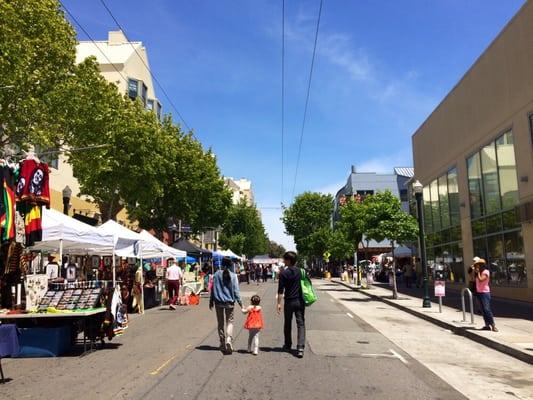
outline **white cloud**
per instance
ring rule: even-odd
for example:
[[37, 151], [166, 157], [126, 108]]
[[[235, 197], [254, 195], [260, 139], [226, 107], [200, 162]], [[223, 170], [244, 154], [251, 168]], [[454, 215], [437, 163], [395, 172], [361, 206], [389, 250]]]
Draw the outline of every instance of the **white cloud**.
[[359, 172], [392, 173], [394, 167], [407, 167], [412, 166], [412, 159], [410, 149], [398, 149], [395, 151], [391, 151], [380, 154], [356, 163], [356, 171]]
[[331, 195], [335, 196], [340, 189], [345, 186], [346, 182], [345, 180], [343, 181], [335, 182], [318, 188], [317, 190], [316, 188], [316, 192], [327, 194], [331, 194]]

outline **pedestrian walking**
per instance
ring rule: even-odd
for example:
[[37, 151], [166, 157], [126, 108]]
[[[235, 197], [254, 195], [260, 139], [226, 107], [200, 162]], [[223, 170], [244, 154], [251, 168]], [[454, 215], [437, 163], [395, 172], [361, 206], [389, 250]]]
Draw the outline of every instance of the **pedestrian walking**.
[[268, 266], [265, 265], [263, 268], [263, 282], [267, 282], [268, 280], [269, 270]]
[[484, 259], [478, 258], [474, 265], [477, 295], [480, 301], [485, 325], [481, 330], [491, 330], [498, 333], [498, 329], [496, 328], [491, 306], [490, 277], [490, 271], [486, 266], [486, 262]]
[[166, 271], [166, 276], [168, 293], [169, 303], [169, 309], [174, 310], [176, 309], [176, 304], [179, 298], [180, 289], [180, 285], [183, 279], [183, 272], [181, 268], [176, 264], [174, 259], [172, 258], [167, 261], [169, 265]]
[[234, 308], [236, 301], [242, 309], [242, 303], [240, 295], [238, 279], [236, 274], [230, 271], [231, 265], [231, 259], [225, 257], [222, 261], [222, 269], [215, 273], [213, 281], [213, 287], [211, 294], [209, 307], [211, 310], [215, 307], [217, 319], [219, 339], [220, 339], [220, 349], [223, 353], [230, 354], [233, 352], [233, 340]]
[[413, 266], [409, 263], [408, 262], [405, 266], [404, 279], [405, 277], [405, 284], [406, 288], [411, 288], [412, 284], [414, 270], [413, 272]]
[[254, 355], [258, 355], [259, 349], [259, 334], [264, 325], [262, 313], [262, 308], [260, 305], [261, 300], [258, 295], [254, 295], [251, 299], [251, 305], [241, 310], [245, 314], [247, 314], [247, 318], [244, 327], [246, 329], [249, 331], [248, 346], [248, 352]]
[[296, 266], [297, 260], [297, 253], [290, 251], [285, 253], [283, 258], [286, 268], [280, 273], [280, 277], [278, 285], [277, 310], [278, 314], [281, 314], [282, 307], [281, 303], [284, 298], [284, 344], [283, 349], [290, 352], [292, 348], [292, 322], [293, 316], [295, 316], [297, 328], [297, 356], [302, 359], [304, 354], [306, 334], [305, 329], [305, 304], [303, 298], [301, 286], [301, 270]]

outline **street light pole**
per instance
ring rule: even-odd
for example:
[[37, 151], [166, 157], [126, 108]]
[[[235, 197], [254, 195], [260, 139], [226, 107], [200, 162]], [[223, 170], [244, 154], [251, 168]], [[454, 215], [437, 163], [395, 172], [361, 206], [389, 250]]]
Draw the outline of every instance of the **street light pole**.
[[413, 188], [417, 205], [417, 212], [419, 228], [419, 237], [420, 257], [422, 265], [423, 271], [423, 283], [424, 289], [423, 308], [431, 308], [431, 301], [429, 296], [428, 277], [428, 271], [426, 257], [425, 236], [423, 207], [422, 203], [423, 199], [423, 186], [417, 179], [413, 184]]

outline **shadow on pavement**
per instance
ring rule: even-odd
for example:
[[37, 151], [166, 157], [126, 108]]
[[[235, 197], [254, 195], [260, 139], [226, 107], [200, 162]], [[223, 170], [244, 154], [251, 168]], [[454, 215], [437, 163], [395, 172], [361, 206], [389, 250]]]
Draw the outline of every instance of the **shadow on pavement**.
[[220, 347], [213, 346], [209, 345], [200, 345], [195, 348], [196, 350], [207, 351], [217, 351], [221, 352]]
[[340, 301], [353, 302], [370, 302], [375, 300], [371, 298], [370, 298], [339, 298]]

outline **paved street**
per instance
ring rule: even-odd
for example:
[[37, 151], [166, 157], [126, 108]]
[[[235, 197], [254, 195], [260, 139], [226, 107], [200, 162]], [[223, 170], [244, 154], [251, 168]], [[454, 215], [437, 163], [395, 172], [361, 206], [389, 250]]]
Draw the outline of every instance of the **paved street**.
[[[246, 298], [257, 291], [264, 299], [266, 327], [261, 337], [261, 353], [257, 358], [245, 353], [247, 332], [242, 329], [243, 317], [238, 314], [236, 326], [236, 352], [231, 356], [223, 356], [218, 350], [214, 315], [209, 312], [206, 300], [197, 308], [181, 308], [176, 312], [156, 309], [133, 319], [126, 334], [109, 345], [107, 349], [81, 357], [63, 357], [55, 359], [18, 359], [5, 361], [5, 370], [12, 381], [1, 389], [7, 399], [39, 398], [44, 399], [60, 397], [64, 399], [122, 398], [151, 399], [169, 398], [190, 399], [283, 399], [291, 396], [308, 399], [347, 398], [397, 399], [398, 393], [409, 393], [411, 399], [460, 399], [464, 397], [393, 343], [338, 302], [328, 293], [321, 291], [320, 301], [307, 310], [308, 348], [303, 361], [279, 350], [282, 341], [281, 320], [274, 312], [275, 284], [241, 286]], [[333, 284], [321, 287], [331, 293], [347, 295], [349, 291]]]

